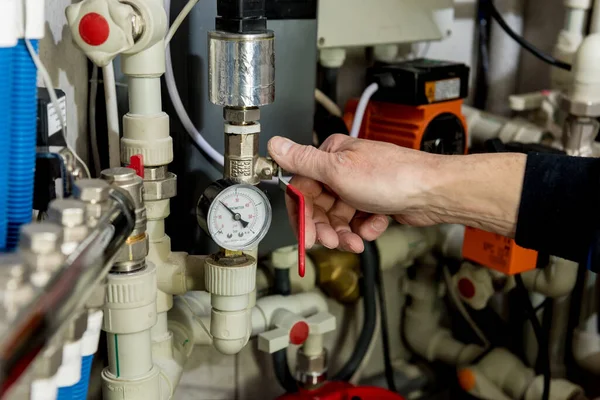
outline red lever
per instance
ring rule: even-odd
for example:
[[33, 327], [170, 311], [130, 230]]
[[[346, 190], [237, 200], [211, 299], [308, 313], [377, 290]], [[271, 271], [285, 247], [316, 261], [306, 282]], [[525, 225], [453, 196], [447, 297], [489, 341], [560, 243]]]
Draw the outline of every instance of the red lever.
[[297, 223], [298, 227], [298, 272], [300, 277], [305, 277], [305, 271], [306, 250], [305, 239], [306, 233], [305, 224], [306, 221], [305, 216], [305, 198], [301, 191], [288, 183], [282, 176], [281, 169], [279, 170], [279, 179], [281, 187], [285, 190], [286, 194], [290, 196], [297, 204], [298, 207], [297, 211], [298, 219]]
[[137, 175], [143, 179], [144, 177], [144, 169], [143, 156], [142, 154], [138, 154], [130, 157], [130, 161], [129, 168], [130, 168], [135, 170]]

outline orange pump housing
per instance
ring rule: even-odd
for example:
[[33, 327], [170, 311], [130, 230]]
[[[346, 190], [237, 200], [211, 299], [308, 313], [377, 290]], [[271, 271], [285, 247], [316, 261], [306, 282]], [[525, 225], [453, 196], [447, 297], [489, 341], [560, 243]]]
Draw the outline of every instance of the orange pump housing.
[[[422, 150], [423, 138], [428, 126], [434, 119], [443, 114], [453, 114], [460, 120], [466, 133], [467, 129], [466, 120], [462, 113], [463, 99], [457, 99], [439, 103], [415, 106], [373, 101], [367, 106], [359, 134], [359, 138], [392, 143], [407, 148]], [[474, 228], [466, 228], [463, 246], [463, 258], [481, 265], [508, 275], [513, 275], [535, 269], [537, 264], [537, 252], [520, 247], [512, 239]], [[344, 121], [349, 130], [351, 129], [359, 100], [353, 98], [347, 103], [344, 115]], [[468, 149], [466, 139], [463, 154], [467, 154]]]
[[[415, 106], [373, 101], [367, 106], [358, 138], [392, 143], [403, 147], [421, 150], [421, 146], [426, 129], [434, 119], [443, 114], [452, 114], [458, 118], [462, 124], [465, 132], [467, 132], [467, 124], [462, 112], [463, 99], [459, 99], [438, 103]], [[351, 129], [359, 99], [352, 99], [347, 102], [344, 117], [344, 121], [349, 130]], [[467, 144], [465, 139], [464, 153], [467, 153]]]

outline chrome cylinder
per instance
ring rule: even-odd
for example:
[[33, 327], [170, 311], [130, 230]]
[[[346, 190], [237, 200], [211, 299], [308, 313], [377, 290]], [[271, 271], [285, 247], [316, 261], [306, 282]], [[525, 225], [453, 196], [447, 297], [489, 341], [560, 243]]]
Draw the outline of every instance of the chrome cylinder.
[[246, 134], [242, 135], [234, 134], [225, 134], [225, 154], [224, 177], [237, 183], [244, 183], [253, 185], [257, 185], [261, 180], [255, 171], [255, 166], [258, 158], [259, 142], [259, 134]]
[[213, 31], [208, 33], [209, 61], [209, 97], [212, 103], [225, 107], [255, 107], [267, 105], [273, 103], [275, 99], [275, 51], [274, 34], [271, 30], [260, 34], [236, 34], [225, 32]]

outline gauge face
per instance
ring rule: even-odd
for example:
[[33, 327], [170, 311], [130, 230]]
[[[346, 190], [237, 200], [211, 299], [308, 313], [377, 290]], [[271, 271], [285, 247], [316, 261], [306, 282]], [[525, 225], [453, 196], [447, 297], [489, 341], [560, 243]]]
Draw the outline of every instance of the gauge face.
[[207, 217], [207, 223], [209, 234], [220, 247], [230, 250], [247, 250], [256, 246], [265, 236], [270, 226], [272, 216], [270, 203], [264, 193], [254, 186], [238, 184], [225, 188], [212, 200]]

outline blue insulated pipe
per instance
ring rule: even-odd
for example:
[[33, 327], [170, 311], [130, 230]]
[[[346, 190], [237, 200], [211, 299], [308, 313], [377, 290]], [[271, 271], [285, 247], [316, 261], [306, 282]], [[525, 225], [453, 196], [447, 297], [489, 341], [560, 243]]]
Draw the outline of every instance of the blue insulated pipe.
[[[9, 153], [8, 200], [8, 227], [7, 250], [11, 251], [18, 245], [21, 225], [31, 222], [32, 215], [34, 180], [36, 153], [37, 96], [37, 70], [27, 48], [25, 40], [21, 39], [13, 50], [12, 83], [10, 110], [12, 114], [11, 140]], [[38, 52], [39, 40], [31, 40], [32, 47]]]
[[0, 49], [0, 252], [5, 251], [6, 247], [8, 219], [7, 213], [9, 181], [9, 161], [11, 137], [11, 113], [12, 73], [13, 48], [9, 47], [4, 47]]

